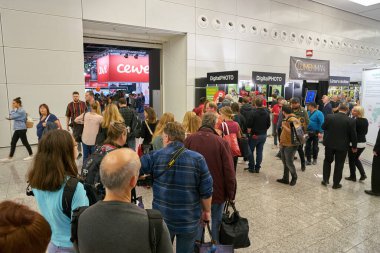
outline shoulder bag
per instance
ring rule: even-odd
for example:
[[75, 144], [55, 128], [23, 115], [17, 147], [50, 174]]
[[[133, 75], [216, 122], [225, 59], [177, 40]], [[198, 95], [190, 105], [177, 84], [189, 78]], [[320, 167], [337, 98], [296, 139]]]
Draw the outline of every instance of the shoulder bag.
[[[236, 133], [230, 133], [229, 130], [228, 126], [226, 122], [222, 122], [223, 139], [227, 141], [229, 144], [231, 149], [232, 157], [241, 156], [241, 152], [239, 146], [237, 137]], [[225, 134], [225, 129], [226, 131], [227, 134]]]

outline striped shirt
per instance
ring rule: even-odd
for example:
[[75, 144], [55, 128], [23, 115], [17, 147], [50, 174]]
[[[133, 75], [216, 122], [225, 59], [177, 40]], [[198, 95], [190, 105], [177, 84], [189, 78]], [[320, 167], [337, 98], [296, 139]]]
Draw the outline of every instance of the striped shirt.
[[[205, 160], [201, 154], [186, 149], [178, 158], [173, 166], [161, 176], [154, 180], [153, 189], [153, 208], [160, 211], [171, 233], [179, 234], [184, 233], [193, 233], [198, 229], [201, 216], [201, 199], [206, 199], [212, 197], [213, 182]], [[141, 160], [142, 165], [141, 170], [141, 174], [152, 174], [153, 178], [161, 173], [167, 166], [176, 151], [183, 147], [183, 143], [177, 142], [173, 142], [166, 147], [143, 156]]]

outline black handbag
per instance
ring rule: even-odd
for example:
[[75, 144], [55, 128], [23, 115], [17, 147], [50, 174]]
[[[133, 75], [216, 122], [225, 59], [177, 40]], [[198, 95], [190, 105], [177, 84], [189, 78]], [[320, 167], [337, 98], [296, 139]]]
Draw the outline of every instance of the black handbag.
[[[234, 202], [227, 201], [226, 206], [225, 206], [220, 229], [220, 243], [227, 245], [233, 245], [234, 249], [243, 248], [249, 247], [251, 245], [249, 237], [249, 224], [247, 219], [241, 217], [239, 213], [236, 209]], [[231, 206], [233, 210], [231, 214], [229, 210], [229, 206]]]
[[206, 222], [206, 226], [208, 231], [211, 238], [211, 242], [205, 243], [204, 237], [205, 233], [205, 228], [203, 228], [203, 232], [202, 234], [201, 241], [196, 241], [195, 244], [195, 253], [208, 253], [212, 252], [219, 253], [233, 253], [234, 249], [232, 245], [226, 245], [216, 244], [215, 240], [212, 237], [209, 222]]
[[249, 152], [250, 154], [250, 150], [248, 142], [248, 138], [245, 136], [243, 134], [241, 138], [238, 138], [238, 142], [241, 153], [241, 157], [248, 158]]

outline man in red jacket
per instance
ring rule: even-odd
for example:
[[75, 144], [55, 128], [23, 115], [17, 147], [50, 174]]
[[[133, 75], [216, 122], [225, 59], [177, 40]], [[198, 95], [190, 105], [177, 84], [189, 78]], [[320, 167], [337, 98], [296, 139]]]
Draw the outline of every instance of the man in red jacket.
[[229, 144], [218, 135], [214, 128], [217, 120], [217, 117], [215, 113], [208, 112], [203, 115], [202, 126], [197, 133], [192, 134], [186, 138], [184, 143], [186, 148], [197, 152], [203, 155], [205, 159], [213, 180], [213, 189], [211, 213], [212, 225], [212, 236], [218, 243], [219, 239], [219, 229], [221, 222], [225, 201], [234, 199], [236, 187], [236, 178], [233, 161]]

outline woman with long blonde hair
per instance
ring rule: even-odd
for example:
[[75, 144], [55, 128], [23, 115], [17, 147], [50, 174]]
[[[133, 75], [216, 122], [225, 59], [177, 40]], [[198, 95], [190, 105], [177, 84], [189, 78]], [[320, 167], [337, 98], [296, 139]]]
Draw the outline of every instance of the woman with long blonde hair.
[[160, 119], [153, 134], [152, 139], [153, 150], [157, 150], [163, 148], [163, 144], [162, 135], [164, 128], [165, 127], [167, 123], [176, 121], [175, 120], [174, 118], [174, 114], [170, 113], [164, 113]]
[[357, 151], [353, 153], [352, 147], [348, 149], [349, 166], [350, 170], [350, 176], [344, 179], [351, 181], [356, 181], [356, 168], [358, 168], [360, 175], [360, 181], [364, 181], [367, 177], [363, 166], [359, 158], [365, 149], [366, 145], [366, 135], [368, 132], [368, 128], [369, 124], [367, 120], [364, 115], [364, 108], [361, 106], [356, 106], [351, 110], [352, 115], [356, 122], [355, 124], [356, 128], [357, 138]]
[[185, 113], [182, 123], [182, 125], [185, 130], [186, 131], [187, 131], [190, 119], [193, 115], [197, 115], [194, 112], [190, 111], [189, 111]]
[[189, 135], [197, 132], [201, 126], [202, 121], [200, 117], [196, 115], [192, 115], [189, 120], [187, 128], [185, 130], [185, 136], [187, 137]]
[[96, 145], [103, 145], [104, 141], [107, 137], [108, 128], [109, 128], [111, 122], [124, 122], [124, 120], [117, 107], [115, 104], [110, 104], [105, 107], [105, 109], [103, 115], [103, 120], [100, 127], [99, 132], [96, 138]]

